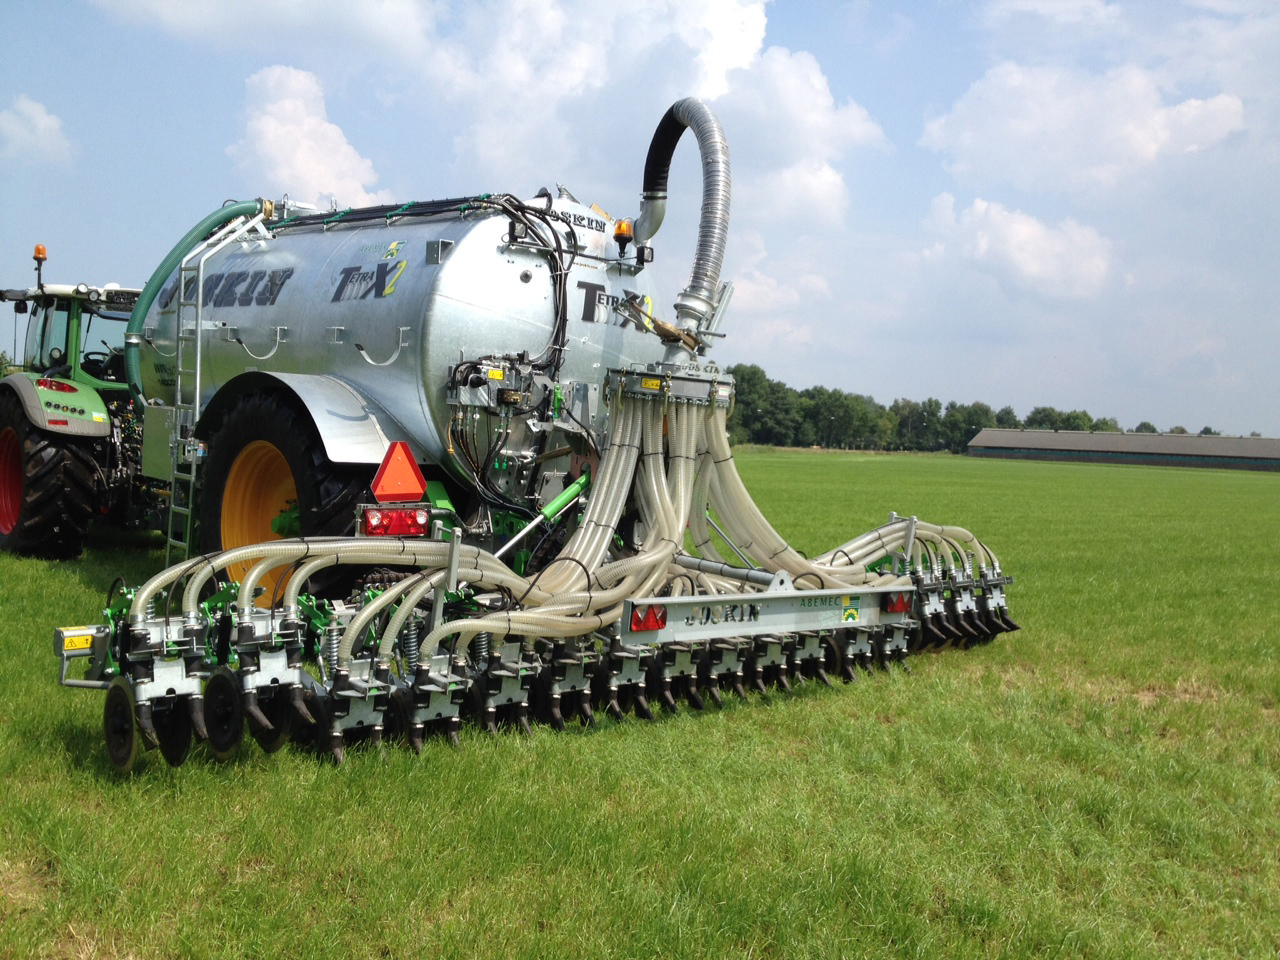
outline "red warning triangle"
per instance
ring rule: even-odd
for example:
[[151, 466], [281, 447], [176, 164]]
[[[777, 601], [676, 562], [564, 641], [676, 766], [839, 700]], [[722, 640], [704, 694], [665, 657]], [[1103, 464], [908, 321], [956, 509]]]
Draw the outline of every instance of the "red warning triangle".
[[426, 489], [426, 482], [421, 471], [411, 455], [408, 444], [403, 441], [392, 442], [379, 468], [372, 484], [372, 493], [378, 503], [421, 501]]

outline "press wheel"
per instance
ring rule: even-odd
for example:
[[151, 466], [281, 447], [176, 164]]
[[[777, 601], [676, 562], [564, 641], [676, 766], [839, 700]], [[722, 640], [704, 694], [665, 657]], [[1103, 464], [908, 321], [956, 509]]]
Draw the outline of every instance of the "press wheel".
[[185, 762], [190, 752], [193, 740], [193, 723], [185, 700], [175, 699], [172, 707], [153, 718], [157, 736], [159, 749], [166, 762], [172, 767], [179, 767]]
[[387, 707], [383, 716], [383, 741], [389, 743], [397, 743], [406, 738], [412, 721], [412, 713], [413, 709], [410, 696], [404, 688], [397, 687], [389, 695]]
[[244, 713], [239, 680], [229, 668], [219, 666], [210, 677], [205, 688], [205, 719], [209, 735], [208, 740], [210, 751], [216, 760], [225, 761], [235, 756], [242, 740], [244, 727]]
[[132, 771], [140, 750], [140, 741], [135, 712], [136, 703], [131, 683], [124, 676], [117, 676], [110, 683], [106, 696], [103, 715], [104, 737], [109, 758], [118, 771], [126, 774]]
[[252, 735], [264, 752], [270, 754], [278, 751], [290, 742], [295, 718], [300, 720], [284, 689], [276, 689], [265, 702], [259, 701], [259, 707], [272, 725], [271, 731], [252, 729]]

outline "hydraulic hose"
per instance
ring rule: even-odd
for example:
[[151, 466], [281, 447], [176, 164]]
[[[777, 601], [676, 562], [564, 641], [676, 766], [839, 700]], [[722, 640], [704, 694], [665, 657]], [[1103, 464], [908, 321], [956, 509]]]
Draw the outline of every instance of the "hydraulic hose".
[[214, 231], [238, 217], [254, 216], [263, 210], [263, 200], [234, 203], [221, 207], [207, 216], [188, 231], [161, 262], [145, 285], [133, 310], [126, 328], [125, 343], [125, 364], [128, 387], [139, 415], [145, 405], [141, 384], [140, 336], [146, 316], [165, 282], [195, 245]]

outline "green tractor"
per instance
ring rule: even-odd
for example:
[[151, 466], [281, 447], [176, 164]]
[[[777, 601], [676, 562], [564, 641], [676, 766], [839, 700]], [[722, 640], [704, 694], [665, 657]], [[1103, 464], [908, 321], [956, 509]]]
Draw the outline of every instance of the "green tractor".
[[137, 474], [139, 433], [126, 378], [123, 347], [126, 325], [141, 292], [111, 284], [104, 286], [44, 284], [41, 273], [46, 254], [43, 245], [35, 246], [37, 285], [26, 290], [0, 290], [0, 301], [13, 301], [16, 314], [29, 316], [21, 365], [9, 367], [0, 383], [0, 549], [56, 559], [79, 555], [89, 520], [97, 514], [141, 525], [149, 498]]

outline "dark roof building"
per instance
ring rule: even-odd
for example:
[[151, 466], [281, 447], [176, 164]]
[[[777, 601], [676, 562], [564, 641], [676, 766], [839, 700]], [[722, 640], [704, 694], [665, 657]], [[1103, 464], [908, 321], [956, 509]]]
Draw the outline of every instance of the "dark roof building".
[[1033, 430], [985, 428], [967, 444], [970, 456], [1017, 459], [1140, 464], [1280, 471], [1280, 439], [1167, 434]]

